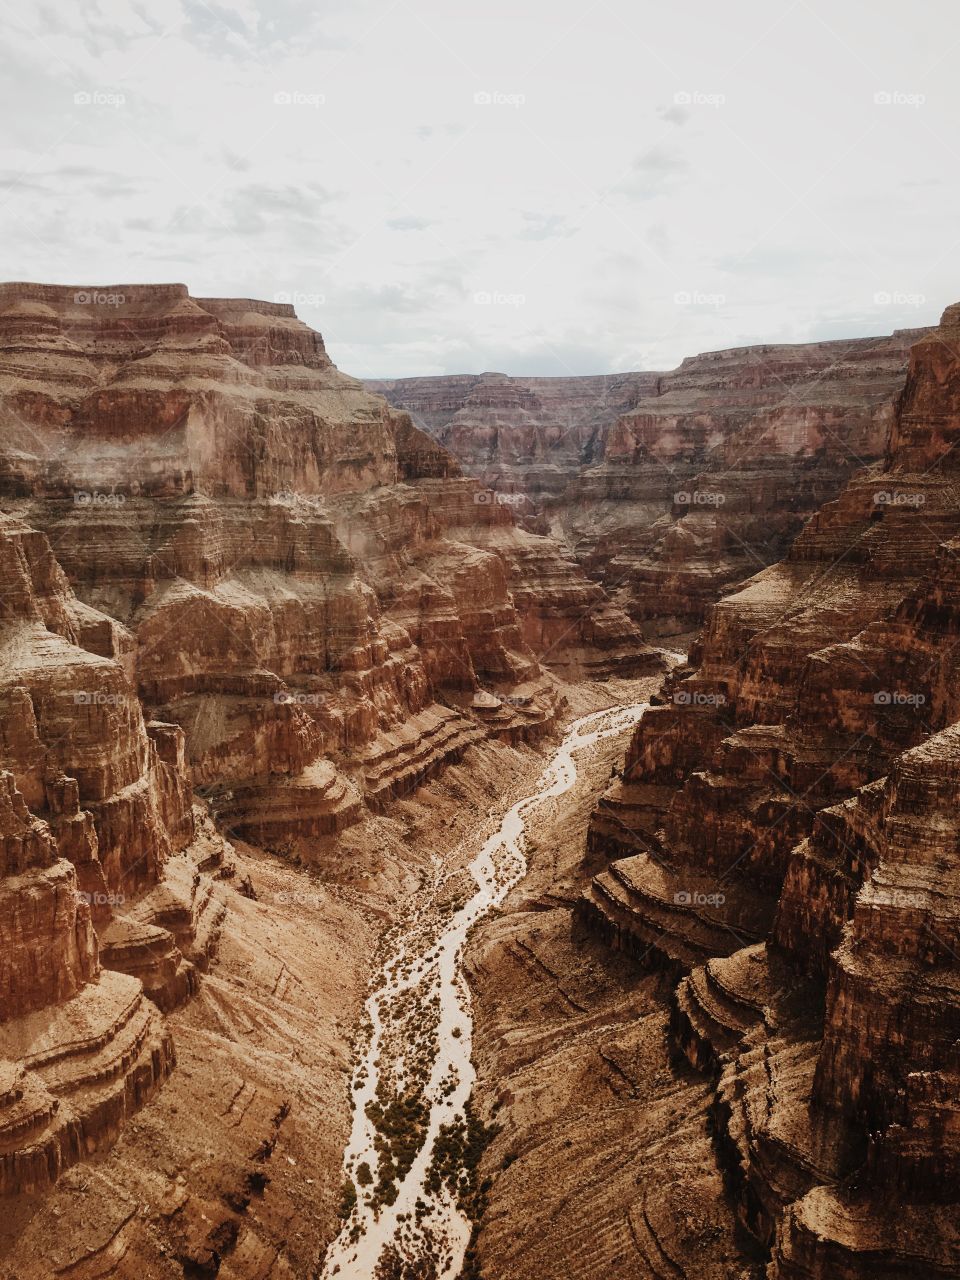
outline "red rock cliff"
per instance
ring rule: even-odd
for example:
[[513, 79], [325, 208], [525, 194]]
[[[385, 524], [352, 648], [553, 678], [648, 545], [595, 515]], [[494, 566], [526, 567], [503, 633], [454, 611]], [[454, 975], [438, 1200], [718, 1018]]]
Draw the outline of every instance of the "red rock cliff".
[[488, 485], [526, 498], [517, 508], [531, 525], [564, 537], [577, 558], [652, 636], [679, 633], [697, 627], [720, 592], [782, 556], [808, 516], [837, 494], [855, 469], [882, 456], [915, 331], [858, 340], [732, 349], [688, 358], [674, 371], [577, 378], [512, 378], [499, 374], [401, 379], [368, 383], [410, 414]]
[[593, 815], [591, 843], [618, 859], [596, 879], [579, 907], [580, 920], [612, 944], [665, 967], [679, 979], [674, 1004], [674, 1041], [692, 1063], [716, 1075], [717, 1138], [745, 1226], [770, 1250], [771, 1277], [949, 1276], [960, 1269], [955, 1107], [960, 999], [955, 866], [957, 805], [956, 552], [960, 527], [954, 448], [960, 428], [960, 310], [948, 308], [938, 329], [916, 343], [885, 453], [810, 520], [786, 557], [714, 607], [688, 667], [678, 672], [635, 734], [623, 771]]

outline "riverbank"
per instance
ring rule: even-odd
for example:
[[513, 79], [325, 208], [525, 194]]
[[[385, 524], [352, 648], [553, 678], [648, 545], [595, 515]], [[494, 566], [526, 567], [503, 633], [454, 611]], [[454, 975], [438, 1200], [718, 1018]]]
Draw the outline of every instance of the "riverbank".
[[[613, 690], [576, 693], [579, 704], [603, 700], [605, 710], [591, 710], [574, 722], [533, 787], [508, 809], [495, 805], [490, 816], [495, 828], [476, 851], [485, 832], [473, 840], [469, 872], [475, 888], [467, 897], [457, 867], [459, 851], [435, 863], [433, 879], [385, 945], [379, 981], [366, 1004], [365, 1042], [354, 1078], [354, 1122], [344, 1161], [345, 1225], [326, 1255], [323, 1277], [349, 1276], [353, 1280], [390, 1275], [457, 1277], [472, 1227], [465, 1198], [469, 1172], [451, 1167], [443, 1178], [438, 1171], [451, 1163], [451, 1148], [478, 1152], [485, 1129], [467, 1109], [473, 1086], [470, 1000], [459, 969], [465, 940], [478, 922], [497, 909], [526, 872], [526, 847], [545, 807], [558, 801], [575, 782], [581, 758], [590, 758], [598, 740], [623, 737], [642, 712], [641, 704], [617, 705]], [[616, 693], [636, 697], [637, 681]], [[453, 879], [459, 884], [456, 895], [445, 891]]]
[[494, 1119], [498, 1131], [481, 1161], [480, 1176], [490, 1184], [476, 1242], [477, 1272], [487, 1280], [639, 1280], [643, 1277], [695, 1275], [708, 1280], [758, 1280], [759, 1274], [732, 1247], [734, 1221], [710, 1138], [708, 1110], [712, 1096], [701, 1077], [672, 1063], [667, 1045], [668, 991], [658, 977], [575, 930], [571, 907], [579, 891], [599, 868], [584, 852], [588, 816], [624, 746], [623, 741], [607, 740], [585, 762], [574, 789], [539, 813], [536, 836], [528, 849], [528, 872], [497, 914], [476, 928], [465, 956], [474, 1012], [475, 1101], [480, 1114]]

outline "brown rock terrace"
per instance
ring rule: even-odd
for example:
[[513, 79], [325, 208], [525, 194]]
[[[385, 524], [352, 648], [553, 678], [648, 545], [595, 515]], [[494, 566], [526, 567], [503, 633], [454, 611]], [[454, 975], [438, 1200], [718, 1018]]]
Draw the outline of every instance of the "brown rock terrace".
[[[341, 1171], [364, 992], [379, 942], [431, 885], [437, 912], [464, 900], [464, 851], [536, 780], [567, 713], [652, 698], [619, 763], [615, 742], [587, 760], [571, 799], [547, 809], [528, 846], [529, 875], [471, 937], [465, 965], [476, 1004], [477, 1106], [488, 1124], [468, 1263], [488, 1278], [855, 1280], [960, 1276], [960, 907], [958, 639], [960, 306], [947, 309], [939, 329], [847, 343], [741, 349], [693, 358], [672, 373], [604, 379], [423, 378], [369, 388], [335, 369], [319, 336], [283, 304], [191, 297], [184, 285], [83, 287], [0, 285], [0, 1125], [1, 1255], [14, 1277], [284, 1280], [315, 1274], [350, 1202]], [[680, 667], [643, 638], [681, 634], [705, 626]], [[683, 502], [682, 495], [722, 492], [723, 504]]]

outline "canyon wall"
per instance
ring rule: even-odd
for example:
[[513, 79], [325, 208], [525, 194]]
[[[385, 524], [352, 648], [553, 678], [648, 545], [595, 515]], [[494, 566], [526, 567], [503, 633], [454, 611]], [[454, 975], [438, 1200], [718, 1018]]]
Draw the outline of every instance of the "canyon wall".
[[582, 895], [575, 915], [588, 934], [668, 975], [673, 986], [672, 1034], [676, 1050], [714, 1079], [717, 1144], [742, 1226], [770, 1256], [769, 1277], [954, 1276], [960, 1271], [956, 1098], [960, 971], [957, 956], [958, 740], [956, 564], [960, 533], [955, 447], [960, 435], [960, 307], [950, 307], [936, 330], [915, 343], [884, 457], [861, 471], [806, 525], [785, 558], [715, 605], [687, 666], [676, 670], [633, 736], [625, 764], [596, 807], [587, 838], [593, 855], [609, 860]]
[[681, 635], [701, 625], [708, 607], [727, 588], [781, 558], [809, 515], [838, 494], [855, 469], [882, 457], [911, 344], [922, 331], [900, 331], [888, 337], [731, 349], [688, 358], [674, 371], [575, 378], [512, 378], [499, 374], [385, 380], [367, 383], [409, 413], [489, 488], [491, 500], [511, 504], [529, 528], [552, 532], [651, 637]]
[[662, 669], [663, 658], [645, 645], [635, 625], [547, 538], [517, 526], [508, 507], [491, 502], [441, 446], [331, 363], [321, 340], [288, 306], [244, 300], [195, 299], [179, 284], [88, 289], [11, 283], [0, 287], [0, 819], [4, 941], [0, 980], [0, 1192], [23, 1193], [47, 1189], [71, 1165], [109, 1144], [172, 1071], [176, 1057], [168, 1020], [197, 993], [219, 945], [229, 904], [237, 911], [235, 841], [248, 841], [305, 863], [330, 853], [330, 843], [485, 744], [522, 745], [552, 731], [564, 701], [554, 673], [618, 675]]

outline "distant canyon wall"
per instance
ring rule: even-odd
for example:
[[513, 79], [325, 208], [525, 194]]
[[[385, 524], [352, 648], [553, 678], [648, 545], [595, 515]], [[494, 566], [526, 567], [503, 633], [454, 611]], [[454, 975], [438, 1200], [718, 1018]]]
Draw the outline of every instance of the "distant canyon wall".
[[916, 329], [882, 337], [793, 345], [766, 345], [708, 353], [686, 359], [672, 372], [560, 378], [514, 378], [495, 373], [371, 381], [367, 385], [407, 412], [491, 490], [492, 500], [511, 505], [527, 527], [560, 536], [575, 557], [652, 638], [687, 633], [703, 623], [707, 607], [727, 589], [783, 555], [807, 518], [838, 493], [856, 469], [881, 458], [905, 375], [910, 346], [923, 332]]
[[592, 852], [610, 859], [579, 902], [576, 916], [590, 934], [668, 974], [674, 984], [672, 1036], [676, 1049], [714, 1079], [717, 1143], [743, 1226], [770, 1254], [770, 1280], [958, 1275], [960, 1128], [957, 1117], [960, 1036], [958, 811], [960, 788], [957, 442], [960, 438], [960, 305], [914, 345], [883, 456], [859, 472], [809, 521], [785, 557], [715, 605], [686, 667], [678, 669], [634, 733], [623, 769], [596, 806], [588, 837]]

